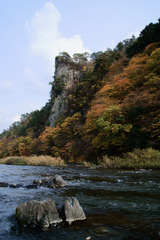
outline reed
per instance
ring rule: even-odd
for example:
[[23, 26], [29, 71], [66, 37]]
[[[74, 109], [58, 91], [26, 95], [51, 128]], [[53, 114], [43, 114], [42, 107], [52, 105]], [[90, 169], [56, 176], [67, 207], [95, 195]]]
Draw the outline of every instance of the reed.
[[118, 169], [160, 169], [160, 151], [150, 148], [146, 149], [136, 149], [131, 152], [130, 152], [123, 154], [123, 157], [111, 157], [105, 156], [100, 160], [98, 161], [98, 165], [101, 167], [105, 168]]
[[64, 167], [65, 165], [65, 164], [64, 160], [59, 157], [54, 157], [45, 155], [41, 155], [39, 156], [36, 155], [32, 156], [27, 156], [29, 157], [23, 156], [13, 156], [7, 157], [3, 159], [0, 159], [0, 164], [17, 165], [23, 165], [40, 166], [59, 166]]

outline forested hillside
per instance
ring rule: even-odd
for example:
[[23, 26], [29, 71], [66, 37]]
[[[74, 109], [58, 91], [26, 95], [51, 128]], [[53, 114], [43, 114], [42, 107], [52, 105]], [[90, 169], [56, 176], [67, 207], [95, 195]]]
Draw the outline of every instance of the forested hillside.
[[[50, 126], [49, 118], [53, 104], [52, 99], [40, 110], [35, 111], [29, 114], [22, 115], [21, 121], [13, 124], [9, 129], [4, 131], [0, 136], [0, 158], [8, 156], [21, 155], [28, 156], [34, 154], [38, 155], [42, 154], [45, 155], [60, 156], [68, 162], [80, 162], [86, 160], [96, 162], [96, 158], [106, 155], [120, 155], [125, 152], [131, 151], [137, 148], [145, 148], [152, 147], [159, 150], [160, 142], [160, 21], [157, 23], [152, 23], [145, 27], [138, 38], [133, 37], [118, 43], [114, 50], [108, 49], [104, 52], [99, 52], [91, 54], [75, 54], [72, 59], [67, 53], [61, 53], [60, 56], [66, 64], [73, 67], [81, 72], [81, 77], [74, 90], [69, 92], [67, 102], [67, 111], [60, 115], [54, 128]], [[51, 84], [59, 93], [63, 88], [63, 82], [57, 79]]]

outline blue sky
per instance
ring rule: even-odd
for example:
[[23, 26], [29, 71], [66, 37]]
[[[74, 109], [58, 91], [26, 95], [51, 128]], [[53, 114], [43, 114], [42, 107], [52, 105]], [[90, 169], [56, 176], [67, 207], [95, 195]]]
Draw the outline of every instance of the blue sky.
[[71, 54], [79, 52], [90, 51], [88, 52], [105, 51], [108, 47], [114, 48], [117, 43], [132, 36], [133, 34], [138, 35], [143, 28], [151, 22], [156, 23], [160, 17], [160, 0], [77, 0], [13, 0], [0, 0], [0, 99], [0, 132], [9, 127], [13, 122], [18, 121], [21, 115], [43, 107], [50, 97], [49, 93], [51, 89], [49, 82], [53, 80], [54, 70], [54, 60], [56, 55], [60, 52], [65, 51]]

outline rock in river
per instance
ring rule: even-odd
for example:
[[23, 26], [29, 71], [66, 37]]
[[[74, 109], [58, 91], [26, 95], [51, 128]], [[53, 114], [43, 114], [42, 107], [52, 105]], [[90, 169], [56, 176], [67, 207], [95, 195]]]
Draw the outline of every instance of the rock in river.
[[[28, 202], [20, 204], [16, 209], [16, 216], [18, 223], [22, 226], [35, 227], [39, 227], [43, 230], [47, 230], [52, 224], [57, 224], [63, 221], [62, 220], [63, 218], [64, 222], [67, 222], [70, 226], [72, 222], [77, 221], [85, 220], [86, 218], [85, 214], [77, 199], [73, 197], [71, 198], [66, 200], [65, 203], [60, 212], [60, 217], [54, 202], [51, 198], [44, 201], [38, 201], [32, 200]], [[62, 214], [62, 218], [61, 217]]]
[[23, 187], [29, 189], [37, 188], [41, 186], [51, 188], [58, 188], [66, 186], [66, 183], [60, 175], [56, 174], [55, 176], [48, 177], [44, 179], [36, 180], [33, 181], [33, 184], [23, 185], [21, 183], [13, 184], [9, 184], [5, 182], [0, 182], [0, 187], [9, 187], [7, 186], [14, 188], [18, 188]]
[[34, 180], [33, 183], [34, 184], [38, 186], [45, 186], [49, 188], [57, 188], [66, 186], [66, 183], [60, 175], [56, 174], [55, 176], [50, 177], [40, 180]]
[[85, 220], [86, 218], [85, 214], [77, 199], [75, 197], [71, 197], [73, 198], [70, 198], [66, 200], [62, 210], [65, 218], [65, 220], [70, 226], [72, 222], [81, 220]]
[[23, 186], [28, 189], [34, 189], [38, 187], [36, 184], [30, 184]]
[[8, 183], [2, 182], [0, 182], [0, 187], [8, 187]]
[[10, 184], [9, 186], [12, 188], [19, 188], [24, 187], [23, 184]]
[[61, 176], [56, 174], [55, 176], [49, 178], [47, 184], [48, 187], [51, 188], [60, 187], [64, 187], [66, 184], [62, 177]]
[[59, 216], [56, 206], [53, 200], [51, 198], [44, 201], [38, 201], [32, 200], [28, 202], [20, 204], [17, 208], [16, 211], [16, 217], [18, 221], [21, 225], [26, 225], [32, 227], [40, 227], [44, 230], [48, 228], [52, 224], [56, 224], [61, 222], [62, 221]]

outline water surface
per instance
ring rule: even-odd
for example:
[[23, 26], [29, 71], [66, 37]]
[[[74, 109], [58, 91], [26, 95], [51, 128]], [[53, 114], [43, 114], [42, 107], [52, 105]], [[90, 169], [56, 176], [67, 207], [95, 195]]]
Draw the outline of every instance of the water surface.
[[[91, 235], [91, 240], [133, 240], [160, 240], [160, 171], [144, 170], [135, 171], [111, 170], [97, 169], [85, 169], [79, 166], [62, 168], [58, 167], [44, 167], [20, 166], [0, 165], [0, 182], [6, 182], [10, 184], [15, 183], [23, 183], [24, 185], [32, 183], [34, 179], [41, 179], [47, 176], [53, 176], [55, 173], [61, 175], [67, 183], [67, 187], [56, 189], [43, 188], [31, 189], [20, 188], [16, 189], [12, 188], [0, 188], [0, 240], [38, 240], [42, 239], [47, 240], [82, 240]], [[43, 200], [52, 197], [58, 208], [61, 208], [67, 197], [76, 197], [79, 201], [87, 217], [87, 221], [80, 223], [75, 223], [70, 226], [65, 225], [53, 228], [46, 232], [42, 232], [35, 230], [22, 230], [17, 227], [15, 217], [15, 211], [18, 204], [31, 200]]]

